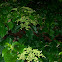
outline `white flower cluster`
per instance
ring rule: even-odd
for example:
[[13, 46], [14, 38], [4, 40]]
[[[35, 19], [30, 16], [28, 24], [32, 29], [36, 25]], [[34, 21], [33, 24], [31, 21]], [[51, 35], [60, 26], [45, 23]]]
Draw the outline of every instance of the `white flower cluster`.
[[[19, 57], [18, 60], [25, 60], [26, 59], [29, 62], [31, 61], [34, 60], [36, 62], [40, 61], [37, 59], [40, 58], [41, 55], [43, 57], [45, 58], [45, 56], [41, 53], [42, 52], [37, 50], [37, 49], [32, 49], [31, 47], [28, 47], [28, 48], [24, 48], [24, 50], [23, 53], [20, 54], [18, 54], [18, 56]], [[39, 57], [37, 58], [37, 57]], [[36, 56], [37, 56], [37, 57]]]
[[35, 15], [32, 15], [35, 11], [32, 9], [28, 7], [21, 7], [21, 18], [17, 20], [17, 25], [19, 21], [20, 22], [21, 28], [20, 27], [21, 31], [23, 27], [24, 28], [27, 30], [31, 27], [29, 26], [31, 23], [36, 26], [38, 23], [37, 19], [37, 15], [33, 14]]
[[[29, 24], [32, 23], [33, 25], [37, 25], [37, 21], [31, 20], [28, 16], [25, 16], [21, 17], [21, 18], [17, 20], [17, 24], [20, 20], [21, 24], [20, 23], [21, 27], [20, 29], [24, 28], [24, 26], [27, 31], [30, 27]], [[23, 24], [23, 22], [24, 22], [24, 23]]]

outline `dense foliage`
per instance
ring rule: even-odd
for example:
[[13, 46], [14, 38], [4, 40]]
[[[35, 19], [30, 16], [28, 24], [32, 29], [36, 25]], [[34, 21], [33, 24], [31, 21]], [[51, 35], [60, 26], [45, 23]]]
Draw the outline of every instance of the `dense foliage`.
[[0, 62], [62, 62], [62, 8], [61, 10], [62, 4], [62, 0], [37, 0], [39, 1], [33, 0], [26, 0], [28, 1], [24, 0], [4, 0], [0, 1]]

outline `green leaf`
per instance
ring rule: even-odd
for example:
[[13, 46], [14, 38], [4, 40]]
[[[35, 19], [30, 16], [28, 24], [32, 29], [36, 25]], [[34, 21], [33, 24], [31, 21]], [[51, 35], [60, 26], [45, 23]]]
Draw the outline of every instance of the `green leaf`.
[[35, 19], [33, 15], [31, 15], [28, 17], [32, 20], [34, 20]]
[[10, 30], [14, 27], [14, 24], [10, 21], [9, 23], [8, 21], [8, 26]]
[[6, 28], [4, 24], [0, 22], [0, 36], [3, 37], [7, 34], [8, 27], [7, 29], [7, 26]]
[[11, 51], [7, 49], [9, 48], [4, 48], [6, 49], [3, 49], [2, 53], [2, 57], [4, 57], [5, 62], [15, 62], [17, 59], [17, 55], [15, 53], [9, 52]]
[[17, 8], [16, 8], [11, 9], [17, 11]]
[[26, 36], [29, 38], [27, 39], [32, 39], [34, 34], [33, 35], [33, 31], [31, 30], [27, 31], [26, 32]]
[[62, 52], [60, 52], [59, 55], [62, 55]]
[[14, 51], [16, 52], [19, 51], [17, 52], [22, 52], [25, 46], [23, 45], [25, 44], [20, 44], [17, 42], [13, 42], [12, 45], [14, 47]]

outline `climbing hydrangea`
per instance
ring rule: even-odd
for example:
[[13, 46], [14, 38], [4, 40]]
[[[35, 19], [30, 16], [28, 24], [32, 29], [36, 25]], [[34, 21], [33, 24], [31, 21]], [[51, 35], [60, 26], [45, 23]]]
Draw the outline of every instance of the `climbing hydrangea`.
[[32, 9], [28, 7], [21, 7], [20, 11], [21, 9], [21, 19], [20, 17], [17, 21], [17, 25], [19, 21], [20, 22], [21, 28], [20, 27], [21, 31], [23, 27], [24, 28], [27, 30], [29, 29], [31, 24], [35, 25], [35, 27], [38, 23], [37, 19], [37, 15], [34, 14], [35, 11]]
[[41, 51], [36, 50], [38, 49], [33, 49], [30, 47], [26, 48], [24, 48], [23, 53], [19, 54], [18, 55], [19, 59], [18, 57], [18, 60], [25, 60], [25, 59], [29, 62], [33, 60], [36, 62], [40, 61], [37, 59], [41, 57], [40, 56], [44, 57], [45, 59], [45, 57], [41, 52]]

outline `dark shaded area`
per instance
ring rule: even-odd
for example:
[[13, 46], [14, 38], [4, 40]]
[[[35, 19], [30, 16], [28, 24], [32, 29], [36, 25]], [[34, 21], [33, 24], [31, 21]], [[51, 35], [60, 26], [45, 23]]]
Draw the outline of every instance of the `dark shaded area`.
[[[16, 11], [13, 10], [8, 12], [12, 12], [12, 13], [15, 13], [15, 14], [13, 15], [14, 17], [12, 18], [11, 20], [8, 21], [8, 22], [12, 22], [14, 24], [14, 27], [12, 29], [9, 29], [9, 27], [7, 26], [8, 25], [2, 22], [3, 25], [4, 25], [3, 27], [7, 27], [8, 28], [8, 33], [7, 34], [5, 34], [5, 36], [3, 38], [0, 39], [0, 45], [4, 46], [5, 43], [7, 41], [8, 42], [11, 43], [11, 42], [14, 42], [16, 41], [20, 43], [24, 43], [27, 46], [27, 45], [30, 45], [32, 48], [38, 49], [44, 51], [42, 53], [46, 56], [46, 58], [39, 57], [43, 60], [43, 62], [49, 62], [50, 61], [50, 62], [53, 62], [54, 61], [62, 62], [62, 59], [61, 58], [62, 58], [62, 56], [61, 55], [59, 56], [59, 53], [62, 51], [62, 2], [59, 1], [59, 0], [32, 0], [32, 1], [29, 1], [29, 0], [18, 0], [16, 2], [14, 2], [12, 0], [0, 0], [0, 5], [1, 3], [4, 3], [6, 2], [9, 3], [9, 6], [7, 6], [8, 8], [6, 8], [4, 5], [0, 8], [0, 11], [1, 11], [1, 9], [3, 9], [3, 11], [0, 13], [4, 15], [3, 17], [5, 17], [4, 19], [7, 18], [5, 17], [6, 14], [4, 13], [5, 11], [4, 10], [5, 10], [5, 8], [8, 9], [11, 6], [11, 8], [17, 8], [18, 7], [18, 9], [17, 10], [19, 10], [20, 7], [25, 6], [31, 8], [36, 11], [36, 14], [39, 14], [40, 15], [40, 17], [42, 17], [42, 19], [41, 18], [40, 19], [38, 19], [39, 24], [36, 25], [36, 27], [34, 27], [32, 30], [30, 28], [29, 31], [27, 31], [23, 28], [22, 30], [20, 30], [20, 22], [18, 22], [18, 25], [16, 25], [17, 23], [16, 22], [13, 22], [15, 19], [18, 19], [16, 18], [17, 15], [16, 15]], [[29, 25], [30, 27], [34, 25], [32, 23], [31, 26]], [[28, 62], [25, 60], [25, 62]], [[5, 7], [4, 9], [3, 7]], [[14, 15], [16, 15], [15, 17]], [[1, 39], [3, 39], [2, 41]], [[20, 18], [20, 17], [17, 17]], [[17, 45], [16, 45], [17, 48]], [[13, 19], [13, 18], [15, 18]], [[1, 27], [0, 28], [1, 29]], [[1, 55], [0, 56], [1, 57]], [[2, 18], [3, 19], [3, 18]], [[0, 22], [1, 23], [1, 22]]]

